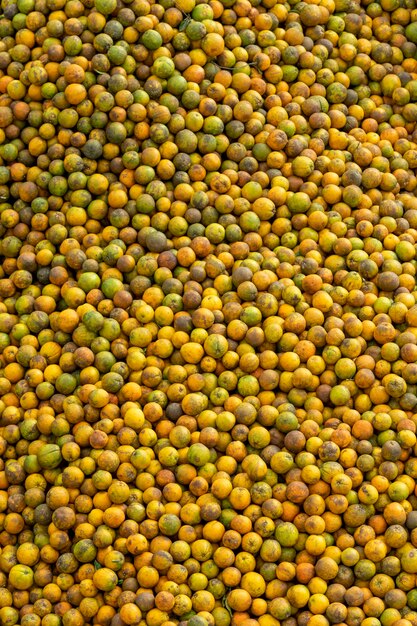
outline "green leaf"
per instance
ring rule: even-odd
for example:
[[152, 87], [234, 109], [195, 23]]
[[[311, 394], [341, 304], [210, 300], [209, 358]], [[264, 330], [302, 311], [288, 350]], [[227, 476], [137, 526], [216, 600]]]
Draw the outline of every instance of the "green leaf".
[[191, 18], [192, 17], [188, 16], [184, 18], [179, 25], [179, 32], [183, 32], [187, 27], [191, 20]]
[[231, 589], [230, 588], [226, 588], [226, 593], [223, 597], [222, 600], [222, 604], [223, 606], [228, 612], [231, 617], [233, 616], [233, 614], [232, 610], [229, 605], [227, 600], [227, 596]]

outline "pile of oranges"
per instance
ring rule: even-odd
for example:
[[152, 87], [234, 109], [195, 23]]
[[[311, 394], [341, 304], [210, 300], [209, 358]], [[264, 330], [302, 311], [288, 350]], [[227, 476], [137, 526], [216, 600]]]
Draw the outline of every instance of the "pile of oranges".
[[123, 0], [1, 0], [0, 27], [0, 626], [417, 626], [417, 10], [415, 0]]

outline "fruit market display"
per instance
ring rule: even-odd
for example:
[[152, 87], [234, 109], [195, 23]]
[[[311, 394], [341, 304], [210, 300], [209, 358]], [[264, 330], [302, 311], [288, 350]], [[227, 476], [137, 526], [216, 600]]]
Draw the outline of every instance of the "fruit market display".
[[2, 0], [0, 22], [0, 626], [417, 626], [417, 10], [415, 0], [159, 0]]

